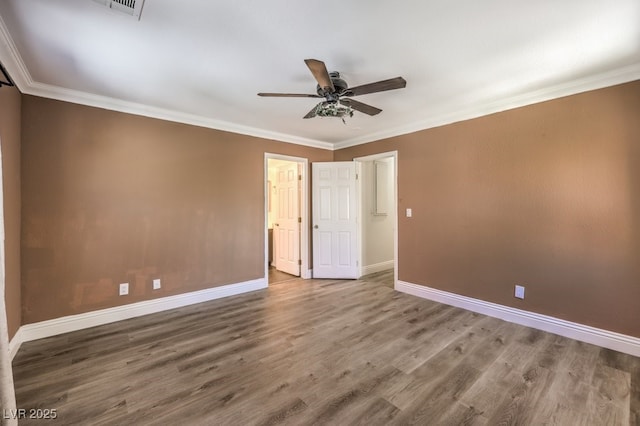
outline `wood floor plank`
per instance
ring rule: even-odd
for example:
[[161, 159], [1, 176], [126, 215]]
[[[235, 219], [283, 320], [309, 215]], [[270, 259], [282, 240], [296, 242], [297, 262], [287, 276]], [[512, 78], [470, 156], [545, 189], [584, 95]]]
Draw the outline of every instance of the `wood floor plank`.
[[533, 422], [537, 424], [554, 424], [559, 425], [575, 423], [584, 424], [588, 422], [588, 414], [583, 410], [577, 410], [576, 407], [587, 407], [592, 389], [591, 381], [596, 367], [600, 348], [582, 342], [572, 341], [567, 351], [567, 355], [561, 358], [556, 367], [557, 376], [533, 418]]
[[[345, 424], [367, 425], [442, 424], [446, 425], [541, 424], [568, 425], [637, 424], [640, 417], [640, 359], [634, 357], [393, 291], [393, 271], [384, 271], [359, 280], [312, 280], [290, 279], [263, 290], [83, 330], [23, 344], [13, 363], [18, 407], [56, 409], [59, 417], [46, 422], [52, 425], [175, 424], [264, 425]], [[37, 420], [24, 419], [20, 425], [43, 424]]]
[[[400, 417], [402, 424], [425, 424], [429, 422], [440, 423], [450, 416], [451, 409], [482, 375], [483, 370], [495, 360], [505, 349], [505, 335], [504, 330], [507, 326], [504, 322], [487, 317], [485, 322], [480, 322], [465, 335], [448, 346], [431, 359], [416, 369], [412, 375], [421, 380], [417, 380], [412, 383], [419, 383], [420, 387], [412, 385], [404, 390], [404, 399], [411, 401]], [[487, 345], [482, 345], [482, 342], [491, 342]]]
[[551, 336], [550, 342], [538, 350], [522, 376], [520, 381], [513, 386], [494, 412], [489, 421], [492, 424], [498, 423], [519, 424], [531, 424], [544, 402], [546, 395], [550, 394], [549, 390], [558, 373], [553, 369], [560, 361], [566, 351], [570, 340], [559, 336]]

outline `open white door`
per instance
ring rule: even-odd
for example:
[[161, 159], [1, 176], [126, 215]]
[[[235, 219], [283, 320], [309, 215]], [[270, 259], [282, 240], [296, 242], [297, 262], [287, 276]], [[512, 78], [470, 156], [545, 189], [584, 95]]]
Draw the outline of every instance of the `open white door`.
[[274, 225], [275, 257], [275, 267], [279, 270], [296, 276], [300, 276], [300, 217], [299, 212], [298, 187], [299, 183], [298, 174], [298, 163], [288, 163], [277, 167], [276, 177], [276, 189], [277, 195], [276, 216]]
[[354, 162], [319, 162], [312, 163], [313, 253], [313, 278], [358, 278], [357, 220], [356, 171]]

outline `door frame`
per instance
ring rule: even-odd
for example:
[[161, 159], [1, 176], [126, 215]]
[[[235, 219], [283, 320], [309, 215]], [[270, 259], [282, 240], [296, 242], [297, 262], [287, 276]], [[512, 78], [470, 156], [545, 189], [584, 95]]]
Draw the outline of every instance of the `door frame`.
[[[393, 224], [394, 264], [394, 289], [398, 281], [398, 272], [399, 268], [398, 261], [398, 221], [399, 217], [398, 208], [398, 150], [387, 152], [354, 158], [353, 161], [356, 162], [356, 171], [361, 178], [362, 174], [362, 163], [382, 159], [393, 158], [393, 192], [393, 210], [395, 215]], [[364, 220], [359, 220], [358, 245], [358, 260], [359, 276], [362, 276], [363, 268], [363, 243], [362, 239], [364, 234]], [[363, 179], [359, 178], [356, 182], [357, 195], [358, 199], [358, 217], [362, 219], [363, 215], [364, 194], [363, 193]]]
[[308, 158], [290, 156], [265, 152], [264, 157], [264, 180], [263, 184], [264, 192], [264, 198], [263, 202], [264, 208], [264, 256], [265, 278], [268, 283], [268, 270], [269, 266], [268, 261], [269, 250], [268, 239], [268, 199], [269, 195], [268, 180], [268, 159], [283, 160], [298, 163], [300, 166], [301, 174], [299, 199], [300, 203], [300, 209], [299, 213], [301, 218], [300, 235], [300, 256], [301, 262], [300, 273], [300, 277], [304, 279], [311, 278], [310, 262], [309, 235], [309, 201], [308, 178], [309, 162]]

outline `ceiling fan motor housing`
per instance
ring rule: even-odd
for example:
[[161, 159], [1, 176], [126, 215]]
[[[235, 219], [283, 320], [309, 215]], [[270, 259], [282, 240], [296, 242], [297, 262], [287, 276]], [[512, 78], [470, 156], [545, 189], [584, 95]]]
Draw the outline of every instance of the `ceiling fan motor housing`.
[[317, 87], [317, 91], [318, 95], [326, 98], [328, 102], [336, 102], [339, 100], [339, 96], [343, 95], [348, 89], [348, 85], [345, 80], [341, 79], [339, 72], [334, 72], [329, 73], [329, 74], [335, 90], [332, 92], [328, 92], [323, 89], [318, 83]]

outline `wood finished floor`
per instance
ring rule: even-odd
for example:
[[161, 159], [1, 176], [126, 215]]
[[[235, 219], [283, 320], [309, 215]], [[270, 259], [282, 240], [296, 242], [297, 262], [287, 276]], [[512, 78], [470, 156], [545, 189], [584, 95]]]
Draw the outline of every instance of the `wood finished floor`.
[[349, 424], [494, 425], [500, 424], [613, 425], [640, 425], [640, 359], [627, 355], [393, 291], [388, 285], [392, 275], [376, 274], [368, 279], [351, 281], [319, 280], [292, 280], [258, 291], [23, 344], [13, 362], [18, 408], [57, 408], [57, 420], [24, 420], [19, 424], [200, 425]]
[[291, 280], [298, 278], [295, 276], [278, 270], [274, 267], [269, 267], [268, 272], [268, 280], [269, 284], [273, 284]]

